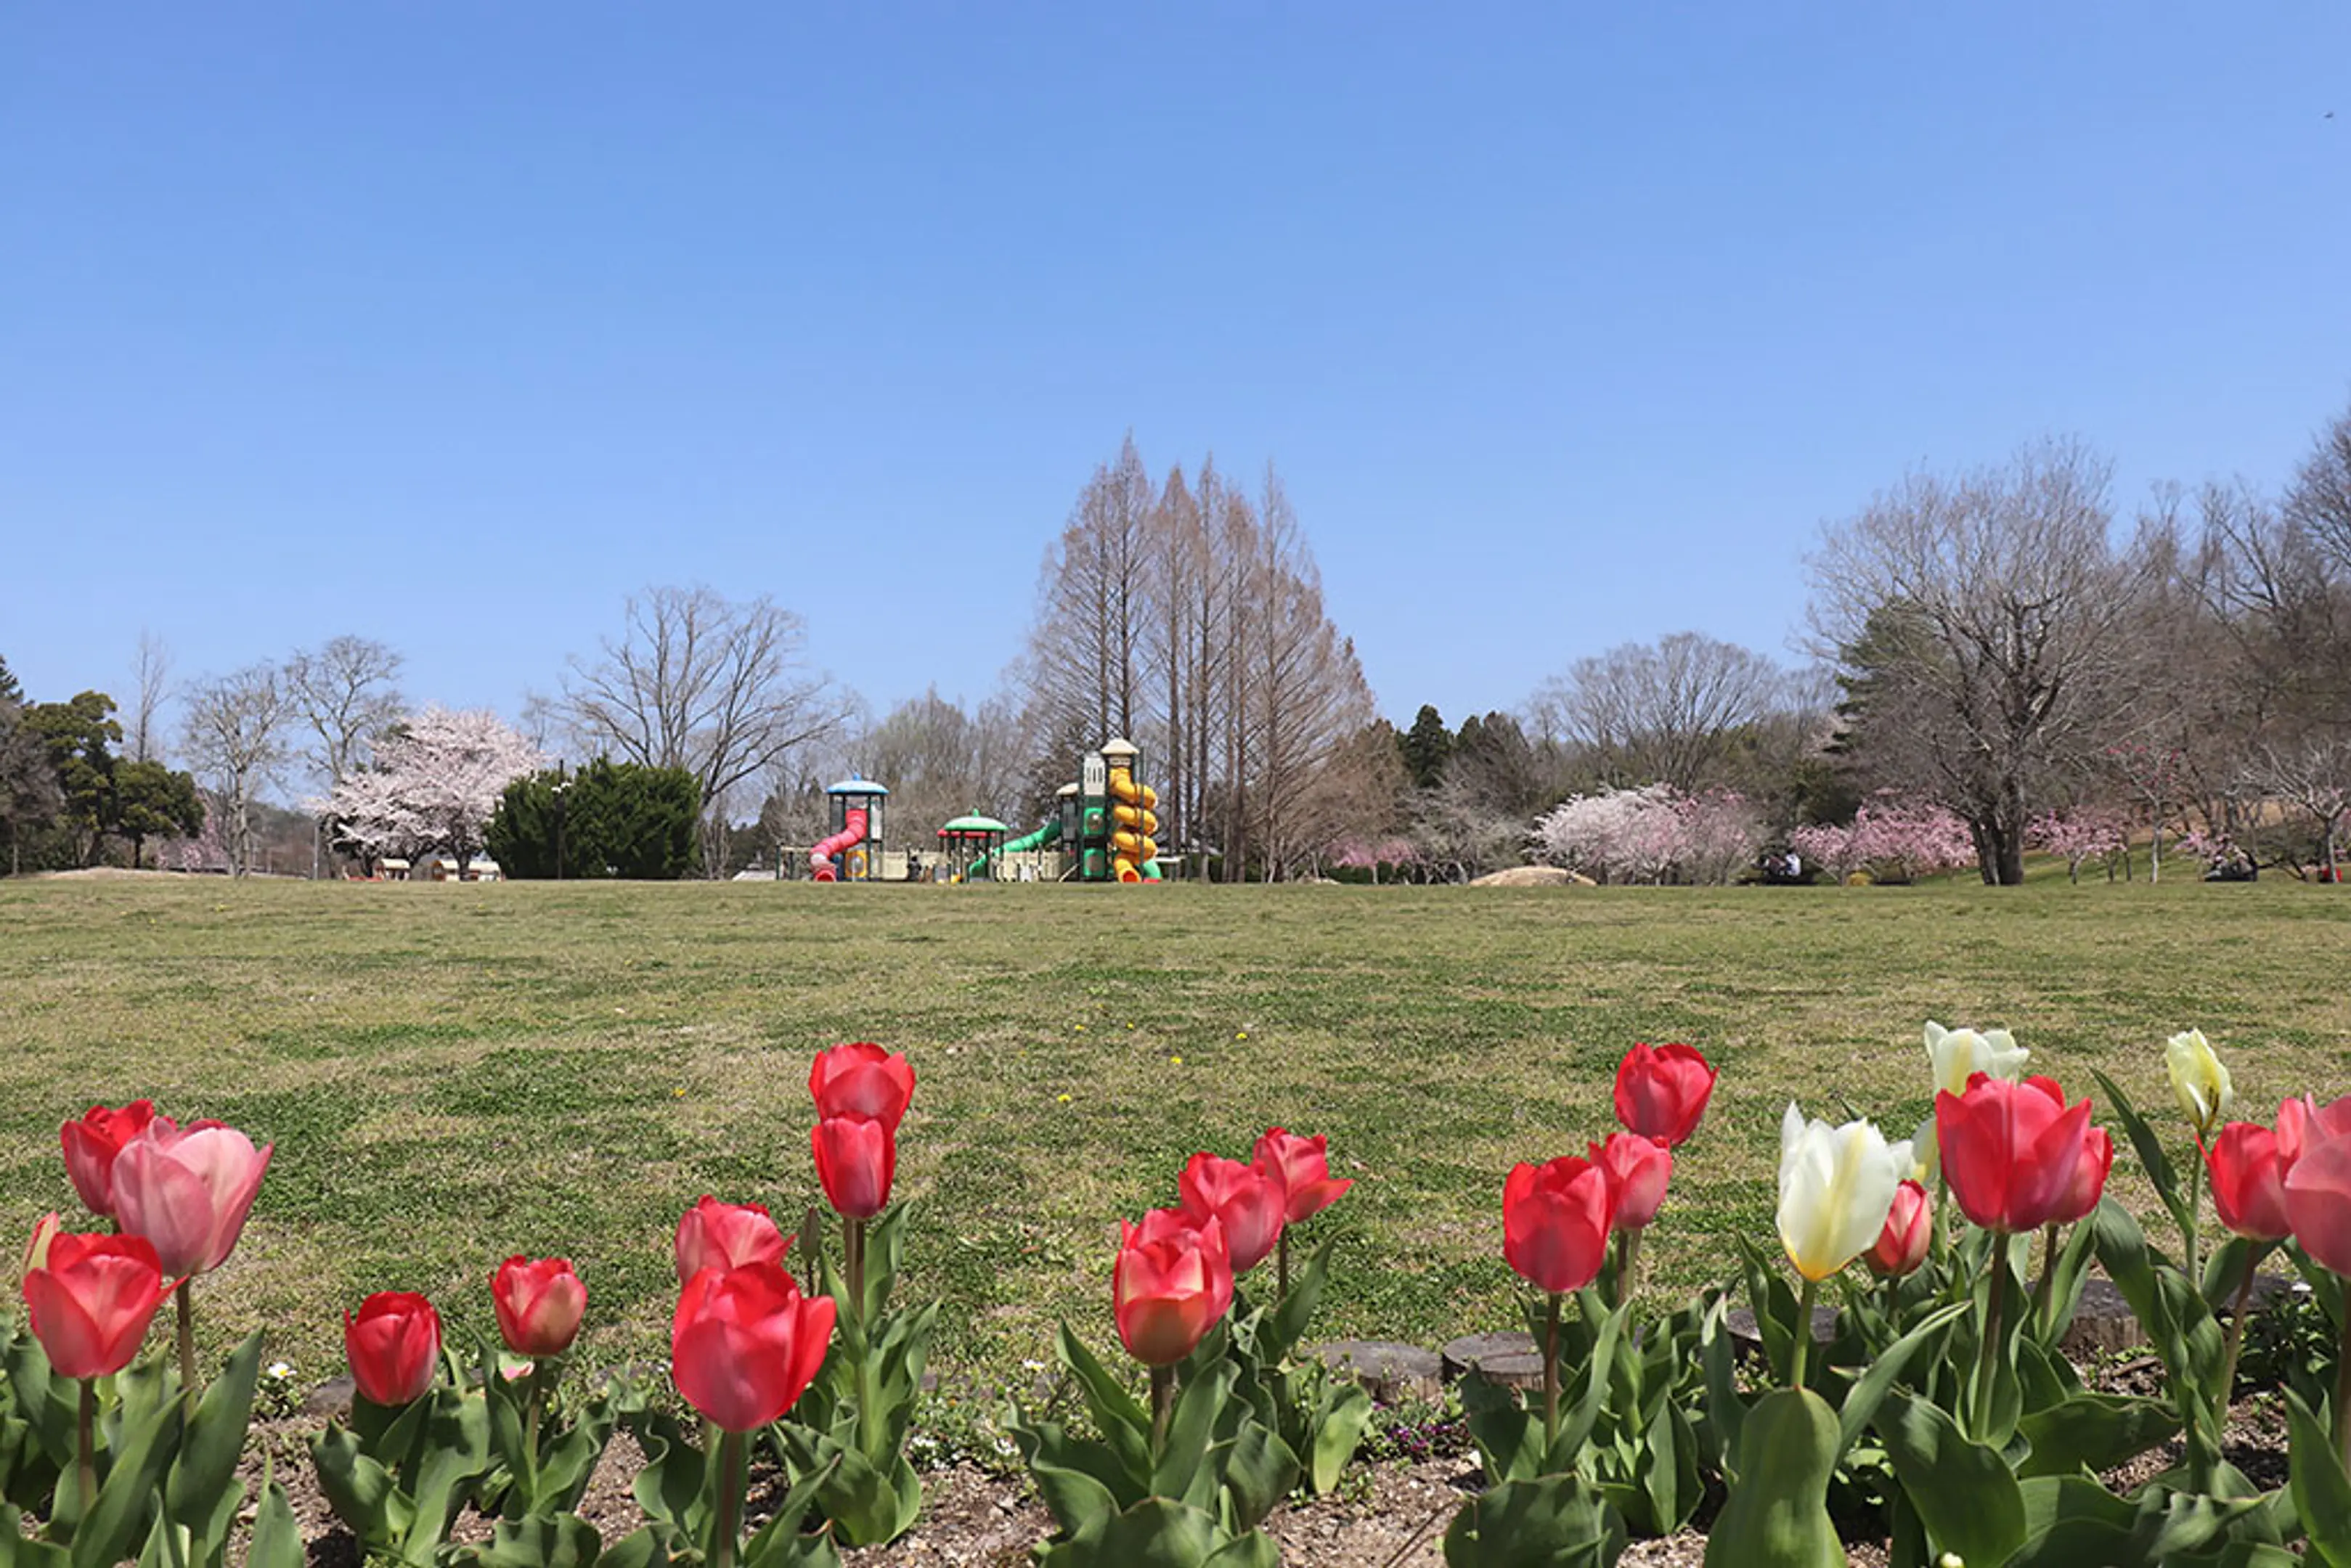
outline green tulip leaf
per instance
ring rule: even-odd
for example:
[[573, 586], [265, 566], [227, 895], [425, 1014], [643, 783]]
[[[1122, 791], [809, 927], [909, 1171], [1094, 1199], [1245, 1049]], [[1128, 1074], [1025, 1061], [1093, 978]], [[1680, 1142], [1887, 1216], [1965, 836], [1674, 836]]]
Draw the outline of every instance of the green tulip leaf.
[[1514, 1392], [1479, 1377], [1469, 1377], [1460, 1385], [1467, 1425], [1490, 1480], [1532, 1479], [1541, 1474], [1546, 1456], [1544, 1436], [1540, 1418], [1530, 1412]]
[[2351, 1477], [2346, 1477], [2343, 1459], [2317, 1419], [2294, 1391], [2286, 1390], [2290, 1446], [2290, 1493], [2295, 1511], [2306, 1531], [2311, 1555], [2328, 1568], [2351, 1568]]
[[252, 1404], [257, 1384], [263, 1334], [257, 1330], [238, 1346], [220, 1376], [205, 1390], [188, 1418], [165, 1490], [166, 1512], [172, 1520], [193, 1530], [200, 1527], [217, 1509], [219, 1499], [233, 1488], [239, 1505], [245, 1491], [235, 1474], [249, 1427]]
[[1028, 1461], [1028, 1472], [1042, 1501], [1063, 1535], [1075, 1535], [1097, 1518], [1105, 1518], [1120, 1511], [1120, 1501], [1097, 1473], [1045, 1458], [1041, 1453]]
[[2031, 1455], [2017, 1468], [2020, 1478], [2105, 1472], [2169, 1440], [2180, 1428], [2174, 1411], [2151, 1399], [2080, 1393], [2022, 1417], [2017, 1429], [2032, 1446]]
[[593, 1526], [570, 1512], [558, 1512], [496, 1521], [490, 1544], [467, 1554], [481, 1568], [595, 1568], [602, 1554], [602, 1540]]
[[1363, 1387], [1351, 1384], [1334, 1391], [1312, 1434], [1309, 1482], [1317, 1494], [1328, 1493], [1337, 1483], [1345, 1467], [1354, 1455], [1376, 1409]]
[[1153, 1496], [1124, 1511], [1106, 1516], [1094, 1527], [1044, 1549], [1038, 1557], [1039, 1568], [1201, 1568], [1222, 1545], [1216, 1520], [1204, 1511]]
[[1687, 1416], [1677, 1403], [1663, 1399], [1650, 1422], [1635, 1468], [1646, 1500], [1647, 1533], [1663, 1536], [1677, 1531], [1695, 1513], [1703, 1495], [1697, 1436]]
[[1226, 1544], [1205, 1560], [1200, 1568], [1278, 1568], [1280, 1561], [1279, 1548], [1273, 1541], [1259, 1531], [1253, 1531]]
[[252, 1526], [245, 1568], [303, 1568], [306, 1560], [305, 1542], [287, 1493], [266, 1467], [261, 1493]]
[[1551, 1475], [1533, 1479], [1501, 1482], [1465, 1504], [1451, 1521], [1442, 1544], [1447, 1568], [1608, 1568], [1624, 1550], [1627, 1534], [1621, 1516], [1573, 1475]]
[[1828, 1487], [1843, 1445], [1837, 1415], [1809, 1388], [1769, 1393], [1746, 1412], [1740, 1437], [1738, 1479], [1708, 1536], [1706, 1568], [1843, 1568], [1847, 1560], [1825, 1505]]
[[1330, 1262], [1338, 1239], [1334, 1233], [1313, 1250], [1302, 1270], [1292, 1277], [1290, 1291], [1262, 1320], [1258, 1330], [1258, 1355], [1261, 1362], [1270, 1364], [1287, 1359], [1301, 1338], [1324, 1291]]
[[1700, 1331], [1700, 1358], [1704, 1371], [1707, 1420], [1727, 1483], [1737, 1481], [1737, 1458], [1747, 1403], [1737, 1390], [1734, 1352], [1726, 1325], [1728, 1300], [1718, 1298], [1707, 1313]]
[[2160, 1139], [2123, 1091], [2105, 1071], [2092, 1069], [2115, 1117], [2121, 1124], [2156, 1192], [2175, 1223], [2185, 1234], [2192, 1226], [2192, 1218], [2181, 1191], [2179, 1175]]
[[765, 1525], [746, 1542], [739, 1560], [743, 1568], [831, 1568], [839, 1562], [831, 1530], [816, 1534], [801, 1534], [802, 1525], [815, 1499], [833, 1476], [831, 1464], [794, 1480]]
[[184, 1420], [181, 1403], [172, 1400], [152, 1408], [142, 1419], [125, 1422], [107, 1475], [99, 1485], [94, 1503], [76, 1523], [70, 1549], [75, 1568], [108, 1568], [128, 1557], [133, 1541], [141, 1538], [154, 1495], [178, 1445]]
[[[1187, 1500], [1198, 1479], [1218, 1421], [1236, 1380], [1236, 1372], [1230, 1362], [1222, 1362], [1179, 1388], [1156, 1462], [1150, 1470], [1149, 1493], [1164, 1499]], [[1213, 1498], [1213, 1479], [1210, 1475], [1207, 1496]], [[1205, 1501], [1194, 1500], [1194, 1506], [1205, 1506]]]
[[671, 1528], [659, 1521], [646, 1524], [602, 1553], [596, 1568], [666, 1568], [674, 1556], [665, 1538]]
[[71, 1568], [72, 1559], [69, 1550], [48, 1542], [25, 1537], [22, 1515], [14, 1505], [0, 1504], [0, 1568]]
[[1150, 1416], [1126, 1388], [1114, 1379], [1064, 1322], [1060, 1326], [1057, 1345], [1062, 1364], [1076, 1377], [1099, 1431], [1140, 1484], [1146, 1486], [1153, 1470], [1149, 1444]]
[[399, 1490], [389, 1470], [364, 1452], [357, 1435], [332, 1422], [310, 1442], [313, 1470], [333, 1512], [368, 1549], [385, 1550], [405, 1533], [414, 1516], [410, 1500]]
[[1840, 1462], [1862, 1432], [1869, 1427], [1880, 1405], [1906, 1373], [1912, 1357], [1970, 1309], [1969, 1302], [1952, 1302], [1929, 1314], [1877, 1356], [1869, 1368], [1847, 1391], [1839, 1414], [1839, 1437], [1834, 1458]]
[[1297, 1484], [1301, 1469], [1299, 1458], [1282, 1438], [1262, 1424], [1252, 1419], [1243, 1424], [1233, 1438], [1222, 1446], [1211, 1464], [1226, 1492], [1224, 1523], [1233, 1532], [1251, 1531]]
[[2017, 1484], [2000, 1451], [1968, 1440], [1949, 1416], [1928, 1400], [1896, 1391], [1886, 1394], [1874, 1427], [1885, 1443], [1889, 1461], [1934, 1546], [1970, 1562], [2001, 1563], [2023, 1542], [2027, 1532], [2026, 1511]]

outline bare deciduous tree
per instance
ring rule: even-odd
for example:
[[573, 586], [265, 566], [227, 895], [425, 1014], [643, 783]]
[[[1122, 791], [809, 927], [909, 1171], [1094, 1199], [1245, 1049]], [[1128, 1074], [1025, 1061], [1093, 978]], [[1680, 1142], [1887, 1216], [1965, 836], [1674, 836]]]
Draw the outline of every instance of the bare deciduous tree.
[[2108, 465], [2076, 444], [2047, 442], [2026, 448], [2006, 466], [1950, 479], [1917, 473], [1844, 522], [1830, 526], [1810, 563], [1814, 589], [1810, 615], [1820, 652], [1844, 668], [1854, 757], [1881, 782], [1927, 794], [1969, 821], [1986, 883], [2021, 883], [2025, 831], [2055, 768], [2095, 759], [2133, 696], [2125, 676], [2127, 623], [2140, 579], [2109, 545]]
[[314, 651], [297, 651], [285, 666], [284, 682], [289, 704], [315, 739], [307, 755], [323, 789], [329, 791], [368, 763], [371, 746], [400, 716], [404, 703], [397, 685], [403, 656], [385, 643], [354, 635], [339, 635]]
[[697, 777], [705, 803], [703, 843], [705, 875], [722, 875], [725, 855], [724, 802], [740, 783], [766, 772], [799, 747], [834, 733], [850, 710], [849, 702], [829, 677], [803, 664], [804, 629], [799, 617], [764, 596], [738, 602], [699, 586], [654, 588], [627, 602], [622, 636], [603, 641], [601, 657], [592, 664], [574, 658], [566, 684], [565, 706], [570, 723], [589, 744], [642, 765], [684, 768]]
[[1585, 749], [1593, 771], [1614, 787], [1665, 781], [1686, 794], [1718, 781], [1736, 735], [1786, 707], [1792, 693], [1790, 675], [1774, 661], [1747, 648], [1694, 632], [1679, 632], [1650, 643], [1626, 643], [1598, 655], [1576, 660], [1566, 674], [1548, 682], [1533, 704], [1540, 725], [1553, 738]]
[[148, 630], [141, 630], [133, 662], [133, 696], [128, 737], [130, 760], [142, 762], [161, 760], [162, 738], [157, 726], [161, 708], [170, 696], [171, 654], [162, 639]]
[[232, 874], [242, 876], [249, 869], [252, 852], [252, 809], [260, 792], [289, 759], [284, 731], [292, 716], [283, 680], [266, 662], [195, 685], [186, 694], [183, 747], [199, 778], [206, 784], [219, 816]]

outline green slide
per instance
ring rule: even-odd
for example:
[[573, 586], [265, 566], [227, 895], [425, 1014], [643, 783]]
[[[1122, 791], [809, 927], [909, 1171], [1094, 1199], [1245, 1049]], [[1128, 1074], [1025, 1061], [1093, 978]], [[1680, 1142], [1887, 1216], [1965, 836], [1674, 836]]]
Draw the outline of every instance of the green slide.
[[[1036, 831], [1007, 841], [998, 852], [1006, 853], [1019, 852], [1044, 848], [1059, 841], [1060, 823], [1057, 817]], [[992, 879], [998, 877], [999, 865], [992, 853], [987, 860], [987, 875]]]

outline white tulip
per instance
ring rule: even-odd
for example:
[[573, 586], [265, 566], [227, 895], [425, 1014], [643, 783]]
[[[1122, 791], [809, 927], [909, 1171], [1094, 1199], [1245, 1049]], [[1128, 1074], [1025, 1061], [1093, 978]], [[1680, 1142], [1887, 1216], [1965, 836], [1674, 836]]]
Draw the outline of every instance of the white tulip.
[[2166, 1049], [2166, 1066], [2178, 1103], [2197, 1132], [2199, 1141], [2210, 1139], [2215, 1128], [2227, 1118], [2234, 1101], [2231, 1074], [2199, 1030], [2192, 1029], [2170, 1037]]
[[1896, 1189], [1912, 1166], [1912, 1148], [1908, 1140], [1889, 1145], [1877, 1127], [1865, 1119], [1833, 1127], [1817, 1118], [1808, 1121], [1792, 1101], [1783, 1117], [1777, 1221], [1783, 1245], [1796, 1270], [1808, 1281], [1825, 1280], [1874, 1244], [1884, 1228]]
[[2030, 1052], [2015, 1044], [2011, 1032], [2006, 1030], [1977, 1030], [1972, 1029], [1949, 1030], [1930, 1020], [1924, 1027], [1924, 1037], [1938, 1092], [1963, 1094], [1970, 1077], [1978, 1071], [2006, 1082], [2021, 1082]]

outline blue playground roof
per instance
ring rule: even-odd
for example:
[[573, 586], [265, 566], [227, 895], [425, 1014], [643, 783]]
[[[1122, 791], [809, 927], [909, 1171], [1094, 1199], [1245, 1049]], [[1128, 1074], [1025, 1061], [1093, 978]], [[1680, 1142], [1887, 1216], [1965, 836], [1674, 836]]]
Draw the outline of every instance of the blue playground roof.
[[853, 776], [829, 787], [826, 792], [830, 795], [856, 795], [886, 797], [890, 792], [886, 787], [877, 782]]

